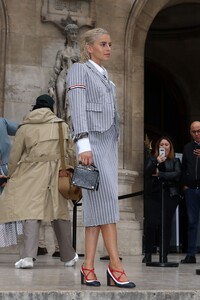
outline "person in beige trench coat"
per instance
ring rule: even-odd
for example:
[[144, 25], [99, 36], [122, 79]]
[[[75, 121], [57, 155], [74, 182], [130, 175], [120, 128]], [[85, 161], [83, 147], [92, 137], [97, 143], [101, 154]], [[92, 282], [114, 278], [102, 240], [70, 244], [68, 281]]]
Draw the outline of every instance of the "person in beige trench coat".
[[[0, 223], [15, 221], [24, 220], [24, 242], [20, 253], [21, 259], [15, 263], [15, 268], [33, 268], [33, 263], [37, 256], [39, 234], [39, 230], [42, 220], [52, 222], [60, 249], [60, 258], [65, 264], [65, 266], [71, 266], [75, 264], [78, 259], [78, 256], [71, 245], [71, 226], [68, 205], [68, 201], [58, 192], [58, 184], [59, 170], [61, 169], [58, 122], [62, 122], [63, 133], [65, 141], [65, 152], [69, 145], [69, 132], [68, 125], [61, 119], [56, 116], [53, 111], [54, 100], [48, 95], [42, 95], [37, 98], [32, 111], [25, 117], [16, 134], [12, 149], [10, 156], [8, 168], [10, 178], [0, 198], [1, 205], [0, 216]], [[68, 149], [68, 161], [73, 158], [71, 149]]]

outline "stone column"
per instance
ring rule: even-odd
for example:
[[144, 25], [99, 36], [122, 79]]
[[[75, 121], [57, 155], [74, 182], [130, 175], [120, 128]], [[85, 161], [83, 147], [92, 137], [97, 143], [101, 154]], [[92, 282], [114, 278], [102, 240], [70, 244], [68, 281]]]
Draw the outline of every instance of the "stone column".
[[[132, 198], [127, 198], [119, 200], [120, 210], [120, 221], [118, 225], [118, 244], [120, 255], [132, 255], [141, 254], [142, 244], [142, 232], [141, 228], [140, 223], [136, 218], [135, 213], [134, 203], [138, 197], [130, 197]], [[134, 191], [138, 192], [139, 190], [136, 191], [134, 187], [138, 177], [138, 172], [127, 170], [129, 169], [119, 169], [119, 195], [125, 195], [130, 194]]]

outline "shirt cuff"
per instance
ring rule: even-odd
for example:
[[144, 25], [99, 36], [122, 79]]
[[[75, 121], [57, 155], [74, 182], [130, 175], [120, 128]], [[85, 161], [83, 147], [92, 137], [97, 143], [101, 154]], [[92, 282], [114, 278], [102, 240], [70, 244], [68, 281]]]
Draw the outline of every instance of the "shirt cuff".
[[76, 142], [78, 153], [79, 154], [83, 152], [90, 151], [91, 151], [91, 147], [90, 144], [89, 139], [87, 136], [86, 138], [82, 138], [80, 139]]

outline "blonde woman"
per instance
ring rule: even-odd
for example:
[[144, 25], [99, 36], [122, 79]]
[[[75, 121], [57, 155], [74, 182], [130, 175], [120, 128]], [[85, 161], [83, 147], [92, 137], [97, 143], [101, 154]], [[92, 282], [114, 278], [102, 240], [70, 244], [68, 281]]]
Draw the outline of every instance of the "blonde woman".
[[76, 146], [78, 161], [85, 165], [91, 165], [93, 162], [99, 170], [100, 174], [100, 182], [98, 191], [91, 191], [83, 190], [83, 221], [85, 228], [85, 260], [81, 268], [81, 283], [91, 286], [100, 286], [100, 283], [96, 276], [94, 269], [94, 262], [97, 245], [100, 232], [102, 234], [105, 246], [110, 258], [110, 262], [107, 271], [107, 282], [108, 286], [114, 285], [118, 287], [133, 288], [135, 284], [129, 281], [125, 273], [118, 253], [116, 224], [119, 219], [118, 192], [118, 147], [119, 121], [117, 109], [115, 86], [113, 82], [109, 80], [107, 72], [102, 63], [109, 60], [111, 52], [111, 39], [109, 33], [105, 30], [100, 28], [96, 28], [86, 32], [82, 37], [81, 46], [81, 63], [74, 63], [68, 73], [67, 80], [68, 98], [72, 124], [72, 133]]

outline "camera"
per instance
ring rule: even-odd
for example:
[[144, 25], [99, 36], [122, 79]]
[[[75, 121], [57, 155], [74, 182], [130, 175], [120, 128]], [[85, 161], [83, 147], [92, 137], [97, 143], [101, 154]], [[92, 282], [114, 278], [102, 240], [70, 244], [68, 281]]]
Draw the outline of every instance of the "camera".
[[163, 157], [165, 157], [165, 148], [164, 147], [160, 147], [159, 150], [159, 155]]

